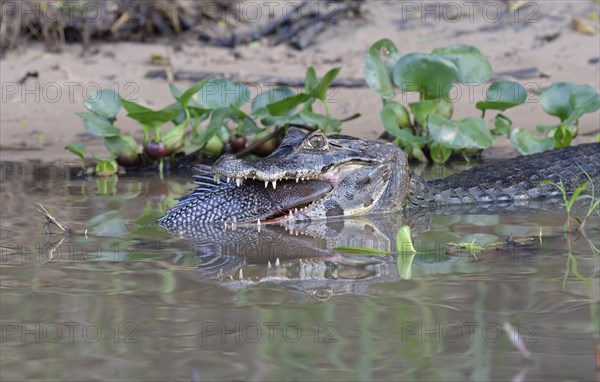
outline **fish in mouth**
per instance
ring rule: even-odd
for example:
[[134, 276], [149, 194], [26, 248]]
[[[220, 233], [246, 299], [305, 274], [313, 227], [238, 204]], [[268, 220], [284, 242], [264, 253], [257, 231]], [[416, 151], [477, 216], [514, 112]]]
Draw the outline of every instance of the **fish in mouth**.
[[326, 136], [319, 130], [307, 133], [297, 128], [291, 128], [279, 147], [268, 156], [255, 161], [241, 160], [232, 155], [224, 155], [211, 166], [196, 165], [195, 169], [205, 174], [195, 177], [196, 188], [189, 194], [181, 198], [178, 204], [159, 220], [159, 224], [171, 230], [189, 224], [217, 222], [232, 223], [263, 223], [299, 221], [307, 221], [336, 216], [348, 216], [364, 214], [371, 211], [401, 209], [406, 199], [409, 181], [409, 171], [406, 155], [393, 144], [368, 141], [341, 135]]

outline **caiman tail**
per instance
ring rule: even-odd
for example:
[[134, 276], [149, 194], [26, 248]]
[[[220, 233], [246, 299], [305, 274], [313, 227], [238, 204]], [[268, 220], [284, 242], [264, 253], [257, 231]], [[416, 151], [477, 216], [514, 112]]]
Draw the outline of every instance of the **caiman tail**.
[[572, 193], [577, 187], [589, 180], [586, 174], [593, 180], [596, 186], [600, 186], [600, 142], [563, 148], [530, 155], [494, 161], [443, 179], [430, 182], [426, 185], [418, 181], [413, 180], [411, 187], [411, 204], [466, 204], [507, 202], [523, 200], [560, 197], [561, 192], [555, 186], [539, 183], [545, 179], [557, 183], [562, 180], [568, 194]]

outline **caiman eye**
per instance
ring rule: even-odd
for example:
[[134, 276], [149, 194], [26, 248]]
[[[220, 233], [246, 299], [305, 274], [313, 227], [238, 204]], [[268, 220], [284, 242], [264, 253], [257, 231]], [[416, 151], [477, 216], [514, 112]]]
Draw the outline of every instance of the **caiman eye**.
[[317, 149], [323, 148], [325, 145], [326, 144], [325, 137], [324, 137], [320, 135], [316, 135], [312, 137], [309, 140], [310, 145], [314, 148]]

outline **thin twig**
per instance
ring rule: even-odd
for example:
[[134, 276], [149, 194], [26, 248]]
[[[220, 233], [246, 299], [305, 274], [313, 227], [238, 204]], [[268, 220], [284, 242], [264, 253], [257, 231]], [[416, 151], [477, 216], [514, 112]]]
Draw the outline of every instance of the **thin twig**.
[[56, 225], [62, 232], [64, 234], [82, 234], [87, 236], [87, 230], [82, 233], [76, 231], [72, 229], [68, 226], [63, 224], [58, 221], [38, 202], [39, 209], [38, 207], [37, 211], [43, 214], [46, 218], [46, 223], [45, 227], [48, 234], [49, 232], [49, 225], [52, 224]]

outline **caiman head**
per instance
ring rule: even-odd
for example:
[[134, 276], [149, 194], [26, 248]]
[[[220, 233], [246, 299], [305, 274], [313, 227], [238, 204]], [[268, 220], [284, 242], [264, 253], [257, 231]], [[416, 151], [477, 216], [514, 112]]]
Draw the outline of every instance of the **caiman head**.
[[352, 137], [340, 135], [325, 136], [321, 131], [307, 133], [297, 128], [291, 128], [278, 148], [267, 157], [254, 161], [239, 160], [233, 155], [225, 155], [218, 159], [211, 168], [212, 176], [230, 178], [242, 187], [244, 180], [262, 181], [266, 187], [271, 187], [276, 191], [278, 182], [285, 181], [286, 193], [293, 193], [295, 183], [300, 189], [303, 182], [318, 180], [331, 185], [331, 190], [315, 199], [289, 210], [283, 209], [272, 215], [269, 222], [296, 221], [304, 221], [336, 216], [349, 216], [381, 211], [392, 211], [401, 209], [406, 202], [410, 180], [410, 174], [405, 153], [393, 144], [362, 140]]

